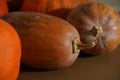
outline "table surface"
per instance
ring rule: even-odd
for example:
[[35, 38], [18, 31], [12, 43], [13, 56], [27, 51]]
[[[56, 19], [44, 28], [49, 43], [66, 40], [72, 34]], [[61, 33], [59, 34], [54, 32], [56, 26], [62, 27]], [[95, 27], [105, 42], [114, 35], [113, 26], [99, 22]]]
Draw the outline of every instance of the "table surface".
[[80, 56], [72, 66], [65, 68], [57, 70], [51, 71], [40, 71], [32, 69], [26, 67], [22, 67], [18, 80], [120, 80], [120, 47], [118, 47], [113, 53], [105, 55], [97, 56]]
[[[57, 70], [51, 71], [40, 71], [25, 67], [22, 67], [20, 73], [19, 78], [18, 76], [18, 80], [120, 80], [120, 47], [118, 48], [112, 53], [107, 55], [95, 56], [85, 56], [87, 57], [83, 56], [80, 56], [72, 66], [65, 68]], [[120, 4], [120, 0], [94, 0], [97, 1], [103, 1], [108, 4], [112, 6], [118, 10], [120, 10], [119, 6]]]

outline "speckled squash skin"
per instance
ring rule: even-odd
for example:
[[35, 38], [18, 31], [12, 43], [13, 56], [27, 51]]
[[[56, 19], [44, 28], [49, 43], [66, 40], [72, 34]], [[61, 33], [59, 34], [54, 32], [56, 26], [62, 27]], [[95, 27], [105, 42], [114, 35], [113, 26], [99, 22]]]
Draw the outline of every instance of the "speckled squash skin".
[[[83, 52], [84, 52], [91, 55], [96, 55], [107, 54], [113, 52], [118, 46], [120, 42], [120, 20], [118, 12], [114, 9], [108, 5], [104, 3], [96, 2], [91, 2], [89, 3], [84, 4], [77, 6], [79, 7], [74, 8], [67, 17], [67, 21], [76, 27], [79, 32], [79, 33], [81, 36], [81, 40], [83, 43], [87, 43], [93, 40], [97, 39], [97, 41], [98, 41], [96, 46], [90, 49], [83, 50]], [[91, 29], [95, 26], [102, 26], [103, 32], [101, 36], [97, 37], [95, 37], [93, 33], [92, 34]]]
[[9, 23], [15, 28], [19, 35], [21, 39], [22, 45], [22, 64], [33, 67], [33, 68], [44, 69], [52, 70], [53, 69], [57, 69], [65, 67], [72, 65], [78, 56], [80, 50], [77, 51], [79, 52], [73, 53], [73, 47], [72, 43], [75, 38], [78, 38], [79, 40], [79, 34], [75, 28], [71, 25], [65, 21], [59, 18], [55, 17], [40, 13], [34, 12], [13, 12], [15, 13], [10, 13], [2, 17], [2, 19], [6, 20]]

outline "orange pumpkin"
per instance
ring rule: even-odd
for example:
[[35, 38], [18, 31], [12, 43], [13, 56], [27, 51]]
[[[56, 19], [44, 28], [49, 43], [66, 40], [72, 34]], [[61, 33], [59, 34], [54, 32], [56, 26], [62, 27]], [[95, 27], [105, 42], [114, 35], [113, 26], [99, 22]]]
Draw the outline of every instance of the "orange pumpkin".
[[[85, 53], [92, 55], [97, 55], [110, 53], [114, 51], [119, 45], [120, 41], [120, 20], [119, 16], [120, 17], [117, 11], [110, 6], [104, 3], [96, 2], [92, 2], [88, 3], [80, 5], [72, 10], [68, 16], [67, 19], [68, 22], [75, 26], [81, 36], [81, 41], [85, 43], [87, 43], [97, 38], [97, 42], [98, 41], [96, 46], [90, 49], [84, 50]], [[103, 33], [98, 37], [95, 36], [93, 31], [90, 30], [94, 28], [94, 27], [98, 27], [96, 28], [102, 27], [101, 30]]]
[[8, 13], [8, 7], [6, 1], [7, 0], [0, 0], [0, 16], [4, 15], [4, 14]]
[[0, 80], [16, 80], [18, 75], [20, 62], [21, 50], [20, 41], [18, 36], [16, 32], [12, 27], [11, 25], [10, 25], [6, 22], [0, 19]]
[[77, 6], [78, 4], [93, 1], [91, 0], [24, 0], [23, 5], [22, 3], [21, 11], [33, 11], [45, 13], [56, 16], [63, 18], [67, 18], [66, 17], [71, 9]]

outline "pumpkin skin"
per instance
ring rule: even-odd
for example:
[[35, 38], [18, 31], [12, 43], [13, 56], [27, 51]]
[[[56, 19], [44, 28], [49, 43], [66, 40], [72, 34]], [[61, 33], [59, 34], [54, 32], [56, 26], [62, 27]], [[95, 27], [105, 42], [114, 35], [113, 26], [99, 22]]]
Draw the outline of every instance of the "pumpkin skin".
[[72, 8], [76, 7], [77, 5], [83, 3], [90, 2], [93, 0], [24, 0], [23, 5], [22, 3], [21, 11], [32, 11], [45, 13], [56, 16], [62, 18], [64, 18], [64, 20]]
[[0, 16], [1, 16], [8, 13], [8, 7], [6, 1], [7, 0], [0, 0]]
[[22, 47], [22, 61], [21, 59], [22, 64], [35, 68], [42, 69], [49, 69], [47, 70], [57, 69], [65, 67], [72, 65], [78, 56], [80, 50], [79, 50], [75, 53], [73, 53], [72, 41], [76, 38], [80, 39], [79, 38], [79, 35], [76, 29], [71, 25], [65, 21], [56, 17], [53, 17], [45, 14], [34, 12], [12, 12], [14, 13], [10, 13], [2, 17], [2, 19], [6, 20], [9, 23], [15, 28], [19, 35], [21, 39]]
[[0, 19], [0, 80], [16, 80], [18, 76], [19, 70], [20, 61], [21, 53], [21, 47], [19, 38], [16, 32], [12, 27], [11, 25], [4, 21]]
[[20, 7], [21, 7], [23, 0], [7, 0], [8, 7], [10, 11], [19, 11]]
[[[77, 6], [79, 7], [74, 8], [67, 17], [67, 21], [76, 27], [79, 32], [79, 33], [81, 36], [81, 42], [86, 43], [90, 42], [90, 41], [95, 39], [97, 38], [98, 42], [97, 40], [97, 45], [94, 47], [90, 49], [83, 50], [82, 52], [92, 55], [100, 55], [107, 54], [112, 52], [116, 49], [120, 42], [120, 21], [118, 12], [114, 9], [108, 5], [104, 3], [96, 2], [92, 2], [84, 4]], [[101, 36], [97, 37], [96, 38], [92, 32], [91, 34], [91, 29], [95, 26], [102, 26], [103, 32]]]

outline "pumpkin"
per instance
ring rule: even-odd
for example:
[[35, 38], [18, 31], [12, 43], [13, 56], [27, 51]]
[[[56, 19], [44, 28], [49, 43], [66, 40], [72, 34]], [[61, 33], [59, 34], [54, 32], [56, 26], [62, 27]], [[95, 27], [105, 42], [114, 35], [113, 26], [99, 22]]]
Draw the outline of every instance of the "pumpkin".
[[93, 1], [91, 0], [24, 0], [24, 1], [21, 7], [21, 11], [32, 11], [45, 13], [56, 16], [60, 17], [65, 19], [71, 9], [75, 7], [79, 4]]
[[21, 47], [19, 38], [16, 32], [11, 25], [4, 21], [0, 19], [0, 80], [16, 80], [18, 76], [19, 70], [20, 61], [21, 53]]
[[9, 23], [15, 28], [19, 35], [21, 39], [22, 45], [22, 61], [21, 59], [22, 64], [35, 68], [40, 69], [44, 69], [48, 70], [57, 69], [70, 66], [71, 65], [72, 65], [78, 56], [80, 49], [87, 48], [89, 48], [95, 45], [95, 41], [91, 42], [88, 44], [82, 44], [79, 39], [79, 35], [76, 29], [71, 25], [65, 21], [59, 18], [55, 17], [40, 13], [34, 12], [15, 12], [2, 16], [2, 19], [6, 20]]
[[7, 0], [8, 7], [10, 11], [19, 11], [20, 7], [21, 7], [23, 0]]
[[1, 16], [8, 13], [8, 7], [6, 1], [7, 0], [0, 0], [0, 16]]
[[[78, 6], [71, 11], [67, 17], [67, 21], [76, 27], [76, 28], [79, 32], [79, 33], [81, 36], [81, 41], [84, 43], [88, 43], [93, 40], [97, 39], [97, 45], [90, 49], [83, 50], [83, 52], [91, 55], [101, 55], [110, 53], [114, 51], [118, 46], [120, 42], [120, 20], [118, 12], [113, 8], [110, 6], [104, 3], [98, 2], [89, 2], [91, 3], [86, 3]], [[90, 30], [94, 28], [93, 27], [101, 28], [99, 27], [101, 27], [102, 34], [98, 37], [97, 37], [94, 35], [94, 31], [92, 31]]]

